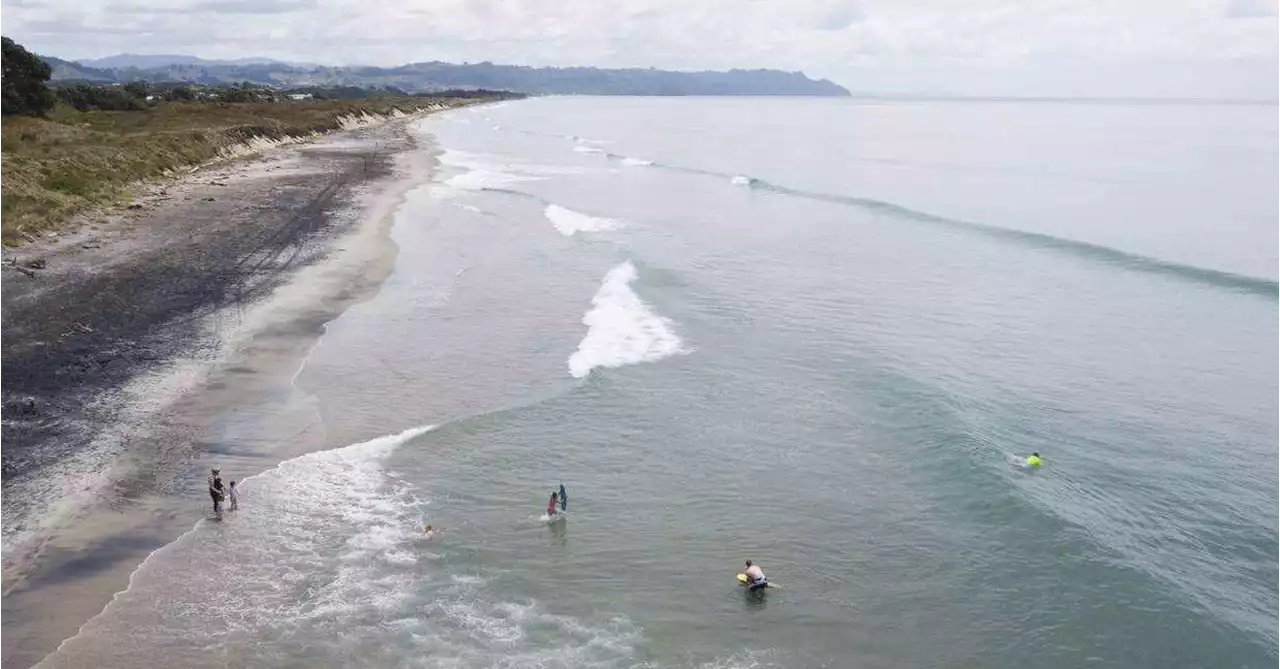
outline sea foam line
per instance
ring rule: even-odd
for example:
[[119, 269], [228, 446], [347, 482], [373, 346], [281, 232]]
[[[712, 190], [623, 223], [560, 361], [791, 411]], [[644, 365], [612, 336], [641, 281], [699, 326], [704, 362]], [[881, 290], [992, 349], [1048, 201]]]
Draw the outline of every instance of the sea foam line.
[[653, 312], [630, 287], [639, 274], [631, 261], [625, 261], [609, 271], [591, 302], [593, 306], [583, 317], [582, 322], [588, 326], [588, 332], [568, 361], [569, 373], [576, 378], [582, 378], [598, 367], [610, 368], [655, 361], [677, 354], [687, 353], [680, 338], [675, 334], [672, 321]]

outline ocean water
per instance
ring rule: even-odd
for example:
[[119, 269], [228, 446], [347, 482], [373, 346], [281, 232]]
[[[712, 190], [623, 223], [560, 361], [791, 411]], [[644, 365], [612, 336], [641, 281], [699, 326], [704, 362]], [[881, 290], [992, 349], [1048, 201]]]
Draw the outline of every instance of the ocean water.
[[[244, 481], [241, 510], [222, 523], [206, 521], [149, 558], [109, 607], [44, 662], [47, 666], [688, 667], [1273, 667], [1277, 661], [1277, 120], [1274, 106], [819, 100], [543, 98], [458, 111], [419, 124], [440, 164], [396, 213], [397, 268], [376, 296], [333, 321], [295, 379], [294, 392], [316, 406], [334, 449], [302, 456]], [[745, 559], [756, 560], [780, 587], [749, 595], [733, 579]], [[545, 518], [546, 497], [562, 482], [570, 494], [565, 518]], [[1012, 463], [1033, 450], [1045, 459], [1033, 472]], [[420, 536], [424, 522], [444, 528], [433, 541]]]

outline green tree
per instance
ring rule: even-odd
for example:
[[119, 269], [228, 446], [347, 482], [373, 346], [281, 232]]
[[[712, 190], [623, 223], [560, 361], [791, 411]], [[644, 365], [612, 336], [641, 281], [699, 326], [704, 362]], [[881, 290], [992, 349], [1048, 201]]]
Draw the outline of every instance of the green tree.
[[195, 99], [195, 95], [191, 88], [186, 86], [176, 86], [165, 93], [165, 99], [172, 101], [190, 101]]
[[124, 91], [130, 96], [144, 100], [149, 94], [149, 87], [147, 83], [143, 81], [135, 81], [124, 84], [123, 87]]
[[9, 38], [3, 37], [2, 72], [0, 76], [0, 86], [2, 93], [2, 115], [19, 115], [40, 116], [48, 112], [55, 105], [55, 97], [45, 84], [51, 78], [51, 70], [48, 64]]

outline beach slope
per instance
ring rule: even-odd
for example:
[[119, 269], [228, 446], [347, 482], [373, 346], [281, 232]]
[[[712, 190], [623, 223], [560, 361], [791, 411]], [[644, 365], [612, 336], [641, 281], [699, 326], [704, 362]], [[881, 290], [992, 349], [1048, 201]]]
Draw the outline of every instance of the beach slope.
[[[191, 527], [207, 509], [191, 494], [201, 479], [192, 473], [203, 453], [214, 447], [214, 417], [232, 406], [252, 405], [282, 375], [294, 371], [327, 322], [374, 289], [389, 271], [395, 248], [386, 234], [398, 197], [429, 176], [432, 156], [410, 133], [413, 116], [381, 120], [305, 143], [277, 146], [250, 157], [198, 169], [183, 178], [141, 187], [129, 205], [85, 216], [73, 230], [3, 251], [3, 461], [4, 663], [27, 667], [51, 651], [128, 584], [128, 574], [151, 552]], [[286, 439], [278, 452], [240, 453], [242, 475], [259, 471], [300, 450], [323, 447], [323, 440]]]

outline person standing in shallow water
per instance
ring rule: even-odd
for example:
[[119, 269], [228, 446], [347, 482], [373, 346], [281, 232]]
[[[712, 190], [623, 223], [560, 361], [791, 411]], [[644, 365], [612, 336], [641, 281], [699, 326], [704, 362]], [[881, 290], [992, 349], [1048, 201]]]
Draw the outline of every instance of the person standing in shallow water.
[[209, 490], [213, 503], [215, 517], [221, 520], [222, 514], [222, 502], [225, 496], [224, 487], [220, 475], [220, 470], [216, 469], [212, 469], [208, 481]]
[[552, 492], [548, 503], [547, 510], [547, 515], [552, 516], [556, 515], [557, 511], [557, 504], [558, 496], [556, 492]]
[[233, 512], [238, 509], [238, 496], [236, 484], [236, 481], [233, 480], [229, 482], [228, 493], [230, 505], [229, 510]]

